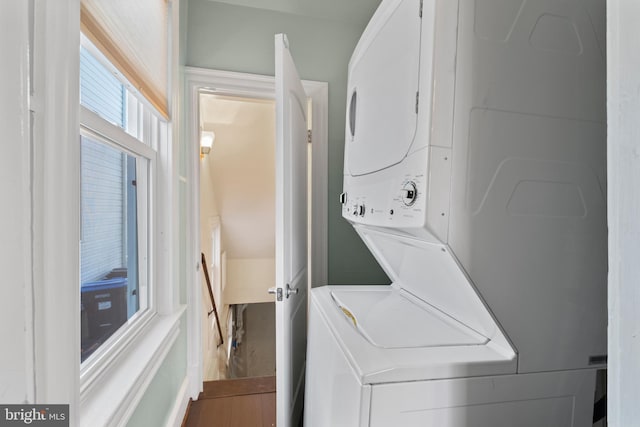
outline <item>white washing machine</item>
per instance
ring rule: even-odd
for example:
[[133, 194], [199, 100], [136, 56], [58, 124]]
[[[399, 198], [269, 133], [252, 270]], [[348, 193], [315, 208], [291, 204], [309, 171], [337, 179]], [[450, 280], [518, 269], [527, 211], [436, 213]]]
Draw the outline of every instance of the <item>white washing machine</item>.
[[596, 370], [606, 368], [607, 295], [605, 69], [605, 0], [383, 0], [357, 45], [349, 65], [342, 215], [349, 221], [393, 282], [390, 286], [327, 286], [311, 291], [305, 398], [305, 426], [432, 426], [445, 427], [546, 426], [591, 426]]

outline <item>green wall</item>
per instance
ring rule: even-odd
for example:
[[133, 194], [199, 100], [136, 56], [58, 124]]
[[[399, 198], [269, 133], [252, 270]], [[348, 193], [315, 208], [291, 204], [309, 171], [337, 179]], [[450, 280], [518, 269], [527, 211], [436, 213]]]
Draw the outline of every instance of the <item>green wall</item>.
[[187, 364], [186, 353], [187, 347], [186, 316], [183, 314], [180, 324], [180, 332], [175, 342], [155, 375], [143, 397], [128, 422], [126, 427], [138, 427], [165, 426], [171, 411], [176, 403], [176, 399], [181, 386], [187, 374], [186, 369]]
[[[342, 219], [338, 196], [342, 190], [344, 135], [348, 60], [364, 28], [360, 22], [368, 21], [369, 15], [365, 19], [331, 20], [204, 0], [189, 0], [187, 34], [187, 66], [270, 75], [274, 75], [274, 33], [284, 33], [288, 35], [291, 51], [302, 79], [329, 82], [329, 169], [328, 173], [329, 207], [329, 284], [379, 284], [390, 283], [387, 277], [348, 223]], [[370, 15], [380, 0], [367, 0], [374, 6], [362, 9], [364, 13]]]

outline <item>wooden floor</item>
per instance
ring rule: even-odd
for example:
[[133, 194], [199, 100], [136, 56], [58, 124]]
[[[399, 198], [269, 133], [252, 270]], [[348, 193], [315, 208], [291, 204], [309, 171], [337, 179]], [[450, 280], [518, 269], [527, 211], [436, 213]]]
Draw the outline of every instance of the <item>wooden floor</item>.
[[275, 376], [271, 377], [247, 378], [205, 382], [203, 390], [198, 400], [191, 403], [186, 415], [183, 427], [271, 427], [276, 425], [276, 397]]

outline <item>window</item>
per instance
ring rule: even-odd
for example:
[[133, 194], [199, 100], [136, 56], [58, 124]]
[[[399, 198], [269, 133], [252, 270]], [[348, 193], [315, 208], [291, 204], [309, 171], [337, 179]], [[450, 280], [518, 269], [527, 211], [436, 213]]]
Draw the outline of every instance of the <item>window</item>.
[[95, 372], [101, 370], [111, 354], [120, 351], [155, 313], [156, 305], [154, 298], [152, 242], [154, 219], [154, 188], [157, 152], [162, 141], [166, 140], [167, 124], [144, 98], [140, 96], [99, 51], [84, 38], [80, 54], [80, 119], [81, 205], [80, 280], [79, 288], [81, 299], [81, 377], [93, 377]]

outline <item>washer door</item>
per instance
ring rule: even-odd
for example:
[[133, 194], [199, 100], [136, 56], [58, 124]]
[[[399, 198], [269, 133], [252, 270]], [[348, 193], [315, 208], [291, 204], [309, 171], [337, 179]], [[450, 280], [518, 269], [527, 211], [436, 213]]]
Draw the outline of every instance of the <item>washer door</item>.
[[400, 0], [381, 6], [387, 8], [377, 13], [363, 34], [350, 62], [347, 104], [346, 137], [347, 174], [362, 175], [380, 170], [401, 162], [409, 151], [415, 137], [417, 120], [417, 99], [419, 80], [421, 19], [420, 14], [420, 2], [416, 0]]

